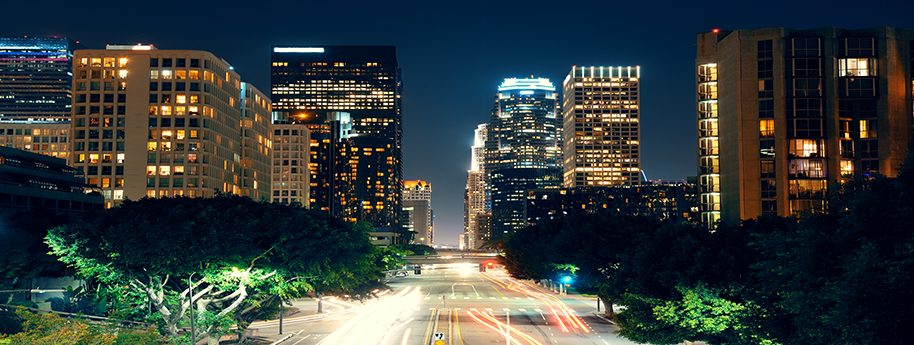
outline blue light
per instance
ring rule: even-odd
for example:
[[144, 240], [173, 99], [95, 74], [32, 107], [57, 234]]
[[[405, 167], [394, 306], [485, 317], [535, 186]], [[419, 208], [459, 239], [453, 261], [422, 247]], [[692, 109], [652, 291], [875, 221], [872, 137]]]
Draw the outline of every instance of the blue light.
[[565, 283], [570, 283], [572, 279], [570, 276], [566, 276], [562, 278], [562, 281]]
[[530, 95], [534, 94], [534, 91], [530, 90], [523, 90], [519, 92], [521, 93], [519, 94], [524, 95]]

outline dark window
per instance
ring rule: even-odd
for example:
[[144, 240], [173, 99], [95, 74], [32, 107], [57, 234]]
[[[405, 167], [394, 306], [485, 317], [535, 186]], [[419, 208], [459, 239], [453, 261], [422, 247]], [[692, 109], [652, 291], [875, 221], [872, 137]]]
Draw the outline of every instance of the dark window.
[[150, 118], [149, 121], [149, 127], [158, 127], [157, 122], [158, 124], [158, 119], [156, 118]]
[[761, 201], [762, 209], [762, 213], [763, 215], [772, 216], [776, 216], [777, 214], [777, 201], [775, 200], [763, 200]]
[[112, 167], [110, 166], [103, 166], [102, 169], [102, 175], [111, 175], [112, 173]]
[[146, 187], [155, 187], [155, 178], [153, 177], [151, 178], [147, 178], [147, 183]]
[[151, 58], [150, 61], [150, 67], [158, 67], [158, 58]]
[[103, 115], [114, 115], [114, 106], [110, 105], [105, 105], [103, 109]]
[[76, 103], [85, 103], [87, 99], [86, 94], [77, 94], [76, 101]]
[[759, 118], [774, 118], [774, 100], [761, 100], [758, 102], [759, 106]]
[[773, 40], [763, 40], [758, 42], [758, 58], [769, 58], [773, 57]]
[[788, 96], [797, 97], [821, 97], [823, 93], [822, 90], [822, 79], [805, 79], [799, 78], [797, 79], [792, 79], [788, 81]]
[[805, 57], [814, 57], [821, 56], [821, 39], [817, 38], [791, 38], [787, 40], [788, 47], [787, 48], [787, 56]]
[[126, 103], [126, 94], [118, 94], [117, 97], [117, 103]]
[[[125, 142], [117, 142], [116, 145], [116, 150], [119, 151], [124, 151], [125, 149]], [[123, 131], [118, 131], [120, 136], [121, 133], [122, 134]]]
[[765, 80], [759, 80], [759, 87], [758, 98], [769, 98], [773, 97], [773, 80], [769, 79]]
[[171, 118], [162, 118], [161, 121], [161, 127], [171, 127]]
[[88, 145], [88, 150], [91, 151], [98, 151], [99, 149], [99, 143], [97, 142], [89, 142]]
[[90, 111], [90, 115], [99, 115], [100, 111], [100, 107], [98, 106], [91, 106], [89, 107]]
[[161, 86], [161, 91], [172, 91], [172, 83], [170, 82], [163, 82]]
[[773, 78], [773, 60], [759, 60], [757, 64], [758, 64], [758, 78]]
[[158, 95], [156, 94], [150, 94], [149, 97], [149, 103], [158, 103]]
[[100, 95], [98, 94], [90, 94], [89, 98], [91, 103], [99, 103], [100, 101]]
[[775, 157], [775, 145], [773, 139], [768, 139], [764, 140], [759, 140], [760, 150], [760, 158], [771, 158]]
[[777, 194], [776, 181], [774, 180], [761, 180], [761, 198], [776, 198]]
[[876, 56], [876, 45], [875, 38], [869, 37], [850, 37], [839, 40], [839, 55], [842, 57], [872, 57]]
[[158, 82], [150, 82], [149, 85], [149, 91], [158, 91]]
[[878, 158], [878, 140], [861, 140], [861, 158]]
[[162, 59], [162, 67], [172, 67], [172, 61], [174, 61], [170, 58], [166, 58], [168, 59]]
[[124, 173], [124, 167], [122, 166], [116, 166], [115, 169], [115, 174], [118, 175], [123, 175]]
[[877, 86], [875, 78], [842, 78], [838, 80], [839, 88], [839, 95], [845, 97], [877, 97]]
[[199, 59], [192, 59], [194, 58], [190, 59], [190, 67], [200, 67]]
[[199, 127], [199, 124], [198, 119], [189, 119], [189, 127]]
[[186, 59], [182, 58], [178, 58], [180, 59], [176, 59], [176, 67], [186, 67]]
[[114, 103], [114, 94], [104, 94], [104, 102], [107, 103]]
[[175, 127], [185, 127], [185, 119], [183, 118], [179, 118], [175, 119]]
[[175, 85], [175, 91], [185, 91], [186, 82], [176, 82]]
[[87, 175], [98, 175], [98, 166], [89, 166], [87, 171]]
[[199, 83], [195, 82], [191, 82], [190, 85], [190, 91], [200, 91]]
[[796, 58], [791, 60], [791, 71], [792, 76], [797, 77], [817, 77], [822, 76], [821, 67], [821, 59], [817, 58]]

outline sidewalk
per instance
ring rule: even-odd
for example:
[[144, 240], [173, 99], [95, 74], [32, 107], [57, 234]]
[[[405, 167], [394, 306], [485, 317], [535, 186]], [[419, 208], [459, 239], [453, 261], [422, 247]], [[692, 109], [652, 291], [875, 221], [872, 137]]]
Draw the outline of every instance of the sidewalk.
[[[283, 322], [285, 326], [289, 322], [297, 322], [303, 320], [314, 319], [326, 317], [334, 313], [341, 312], [341, 308], [325, 300], [322, 307], [324, 313], [318, 313], [318, 301], [314, 298], [302, 298], [291, 301], [291, 306], [284, 304], [286, 309], [283, 315]], [[283, 335], [278, 334], [279, 317], [275, 319], [257, 321], [251, 324], [248, 329], [248, 342], [258, 344], [278, 344], [290, 337], [292, 334], [286, 331]]]

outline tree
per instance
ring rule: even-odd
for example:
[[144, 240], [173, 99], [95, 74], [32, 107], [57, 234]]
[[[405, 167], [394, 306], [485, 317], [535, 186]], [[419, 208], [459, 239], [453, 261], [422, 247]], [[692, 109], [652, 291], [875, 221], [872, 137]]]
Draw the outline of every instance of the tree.
[[6, 215], [5, 217], [0, 217], [0, 223], [3, 227], [3, 231], [0, 231], [0, 258], [0, 282], [7, 282], [15, 280], [17, 284], [8, 284], [8, 287], [15, 287], [24, 282], [25, 289], [31, 289], [31, 279], [45, 276], [52, 277], [71, 275], [72, 271], [55, 256], [49, 254], [50, 250], [44, 239], [50, 229], [67, 222], [67, 215], [58, 215], [46, 207], [38, 207], [30, 210]]
[[211, 344], [236, 321], [242, 329], [247, 324], [241, 315], [269, 304], [270, 295], [284, 299], [300, 296], [310, 291], [351, 291], [380, 278], [379, 268], [374, 265], [376, 250], [369, 242], [365, 226], [354, 224], [297, 206], [256, 202], [244, 197], [221, 195], [213, 198], [164, 198], [125, 202], [121, 206], [97, 213], [82, 215], [69, 224], [53, 229], [46, 240], [63, 261], [75, 266], [80, 274], [97, 279], [110, 286], [124, 286], [128, 291], [141, 292], [146, 301], [134, 301], [132, 308], [142, 310], [150, 307], [154, 311], [146, 321], [159, 322], [170, 337], [178, 337], [179, 327], [186, 326], [191, 302], [194, 306], [198, 338], [209, 336]]
[[152, 328], [144, 329], [127, 329], [110, 325], [89, 324], [79, 319], [64, 319], [53, 313], [41, 315], [36, 315], [21, 309], [17, 309], [14, 314], [22, 320], [22, 332], [6, 335], [0, 333], [0, 344], [21, 345], [104, 345], [165, 344], [168, 342]]

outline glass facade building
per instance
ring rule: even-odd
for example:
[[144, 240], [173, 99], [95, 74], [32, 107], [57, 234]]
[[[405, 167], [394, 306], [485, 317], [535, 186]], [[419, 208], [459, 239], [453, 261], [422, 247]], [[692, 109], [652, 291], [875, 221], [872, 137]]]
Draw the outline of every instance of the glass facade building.
[[0, 121], [14, 120], [27, 121], [66, 121], [70, 118], [71, 106], [72, 64], [73, 50], [85, 48], [71, 39], [54, 37], [0, 37]]
[[526, 79], [508, 78], [498, 87], [486, 132], [484, 165], [491, 209], [491, 225], [492, 237], [502, 236], [525, 227], [524, 196], [528, 189], [561, 188], [561, 161], [563, 141], [561, 134], [562, 115], [559, 109], [560, 97], [555, 91], [554, 85], [546, 78], [532, 78]]
[[[402, 88], [395, 46], [340, 46], [306, 47], [273, 46], [271, 78], [274, 119], [295, 121], [307, 124], [311, 130], [310, 201], [312, 208], [317, 208], [351, 220], [364, 220], [377, 227], [399, 228], [402, 186], [402, 147], [401, 96]], [[338, 125], [331, 125], [333, 118], [331, 112], [349, 113], [351, 129], [349, 135], [333, 135]]]

